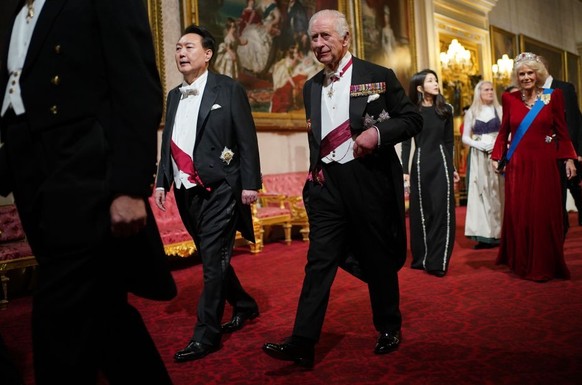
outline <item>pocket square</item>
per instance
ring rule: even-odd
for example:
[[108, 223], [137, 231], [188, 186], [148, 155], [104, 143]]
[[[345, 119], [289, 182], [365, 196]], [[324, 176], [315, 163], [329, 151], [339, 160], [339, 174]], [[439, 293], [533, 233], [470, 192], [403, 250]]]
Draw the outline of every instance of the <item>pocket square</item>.
[[211, 108], [211, 110], [214, 110], [222, 108], [222, 106], [218, 104], [214, 104]]
[[379, 94], [375, 93], [376, 94], [372, 94], [368, 96], [367, 103], [369, 103], [379, 98], [380, 96]]

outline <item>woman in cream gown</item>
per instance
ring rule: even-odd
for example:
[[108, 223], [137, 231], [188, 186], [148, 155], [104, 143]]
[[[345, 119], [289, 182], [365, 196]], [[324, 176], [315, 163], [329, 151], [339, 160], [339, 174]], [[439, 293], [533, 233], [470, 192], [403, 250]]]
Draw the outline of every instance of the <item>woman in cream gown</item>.
[[[261, 23], [246, 25], [241, 35], [240, 39], [245, 45], [238, 45], [237, 52], [240, 63], [243, 68], [253, 73], [258, 74], [267, 70], [270, 55], [273, 48], [273, 38], [280, 35], [281, 11], [274, 0], [263, 0], [259, 5], [257, 10], [261, 15]], [[250, 0], [251, 4], [254, 1]]]
[[489, 81], [481, 81], [475, 86], [473, 103], [465, 115], [464, 122], [463, 143], [470, 146], [468, 177], [468, 193], [465, 226], [465, 236], [478, 242], [473, 248], [478, 249], [490, 248], [498, 245], [501, 232], [502, 217], [504, 201], [504, 177], [495, 172], [490, 162], [490, 155], [498, 133], [501, 121], [501, 108], [496, 96], [493, 84]]

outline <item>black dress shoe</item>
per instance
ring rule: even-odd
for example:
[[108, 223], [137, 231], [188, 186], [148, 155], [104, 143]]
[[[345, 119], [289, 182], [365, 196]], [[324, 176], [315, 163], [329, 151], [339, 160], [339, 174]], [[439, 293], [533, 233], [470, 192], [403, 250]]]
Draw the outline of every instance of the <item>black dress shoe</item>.
[[224, 323], [221, 327], [221, 331], [224, 333], [231, 333], [240, 330], [244, 325], [248, 321], [257, 318], [259, 314], [258, 308], [257, 310], [242, 312], [235, 312], [230, 322]]
[[442, 270], [427, 270], [427, 273], [434, 276], [439, 277], [444, 277], [446, 274], [446, 272]]
[[482, 249], [489, 249], [498, 246], [497, 244], [491, 243], [479, 242], [473, 246], [473, 249], [477, 250]]
[[218, 346], [208, 345], [195, 341], [190, 341], [187, 346], [183, 349], [175, 353], [174, 358], [175, 362], [183, 362], [195, 360], [200, 359], [204, 357], [213, 352], [217, 351], [219, 348]]
[[314, 347], [300, 346], [290, 342], [284, 342], [279, 344], [275, 343], [265, 343], [262, 348], [264, 352], [273, 358], [285, 361], [292, 361], [301, 366], [307, 368], [313, 368], [314, 364]]
[[383, 332], [379, 335], [374, 351], [375, 354], [385, 354], [391, 352], [395, 350], [399, 347], [401, 340], [401, 331], [389, 331], [387, 332]]

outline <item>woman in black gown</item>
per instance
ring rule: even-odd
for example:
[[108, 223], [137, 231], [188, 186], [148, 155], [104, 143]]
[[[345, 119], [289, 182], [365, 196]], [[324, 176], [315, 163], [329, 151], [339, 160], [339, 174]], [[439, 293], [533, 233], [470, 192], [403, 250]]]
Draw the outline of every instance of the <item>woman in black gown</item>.
[[[404, 173], [404, 182], [410, 185], [410, 204], [409, 209], [412, 261], [411, 268], [422, 269], [437, 277], [443, 277], [447, 272], [455, 238], [455, 218], [454, 183], [460, 179], [453, 166], [453, 146], [454, 140], [452, 107], [446, 103], [439, 89], [438, 78], [434, 71], [426, 69], [412, 76], [410, 83], [409, 97], [418, 107], [424, 119], [422, 131], [410, 140], [402, 143], [402, 158]], [[415, 145], [412, 161], [409, 167], [412, 140]]]

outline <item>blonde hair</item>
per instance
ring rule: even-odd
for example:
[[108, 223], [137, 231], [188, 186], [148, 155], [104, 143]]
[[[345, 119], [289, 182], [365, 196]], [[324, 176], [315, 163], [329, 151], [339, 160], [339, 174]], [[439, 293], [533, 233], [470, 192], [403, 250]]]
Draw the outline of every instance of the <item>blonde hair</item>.
[[522, 88], [519, 85], [517, 73], [525, 66], [532, 69], [536, 74], [536, 86], [541, 87], [543, 86], [549, 74], [544, 64], [537, 55], [529, 52], [521, 52], [514, 60], [514, 64], [511, 78], [512, 84], [516, 85], [518, 88]]
[[[486, 80], [481, 80], [476, 84], [474, 91], [473, 100], [469, 110], [471, 114], [471, 122], [470, 127], [473, 127], [476, 119], [479, 115], [484, 105], [481, 96], [481, 87], [486, 84], [490, 84], [493, 88], [493, 82]], [[500, 119], [502, 114], [501, 107], [494, 89], [493, 96], [493, 102], [492, 104]]]

